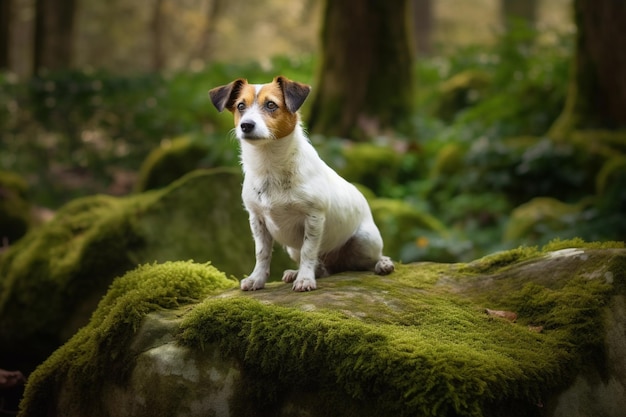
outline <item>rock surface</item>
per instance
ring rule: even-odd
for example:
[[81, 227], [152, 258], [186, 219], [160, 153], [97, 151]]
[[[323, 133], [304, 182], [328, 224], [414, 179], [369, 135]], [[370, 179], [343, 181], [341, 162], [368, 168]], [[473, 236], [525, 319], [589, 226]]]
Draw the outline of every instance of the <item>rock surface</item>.
[[[589, 244], [575, 241], [552, 243], [543, 249], [523, 248], [496, 254], [465, 264], [423, 263], [397, 266], [397, 271], [386, 278], [363, 273], [346, 273], [320, 279], [318, 291], [294, 294], [288, 285], [272, 282], [264, 291], [240, 292], [236, 283], [211, 266], [184, 262], [147, 265], [116, 280], [87, 325], [31, 374], [20, 417], [58, 415], [71, 416], [326, 416], [330, 415], [387, 416], [431, 415], [442, 416], [624, 416], [626, 377], [626, 251], [621, 244]], [[516, 322], [486, 314], [486, 309], [516, 313]]]

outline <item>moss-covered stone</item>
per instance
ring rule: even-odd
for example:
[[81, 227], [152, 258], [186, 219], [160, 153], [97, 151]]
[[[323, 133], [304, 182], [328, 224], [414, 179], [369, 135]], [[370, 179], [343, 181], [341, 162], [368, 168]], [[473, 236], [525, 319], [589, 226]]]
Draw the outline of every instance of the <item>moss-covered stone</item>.
[[6, 243], [12, 243], [22, 237], [27, 231], [31, 224], [31, 206], [28, 199], [27, 194], [28, 185], [24, 179], [15, 173], [4, 171], [0, 171], [0, 246]]
[[[209, 267], [185, 263], [145, 266], [118, 280], [100, 305], [91, 322], [31, 375], [20, 417], [62, 414], [68, 416], [252, 416], [336, 415], [383, 416], [431, 415], [436, 416], [564, 416], [560, 391], [600, 369], [611, 383], [602, 393], [617, 393], [626, 386], [626, 370], [606, 365], [623, 359], [623, 352], [614, 350], [626, 341], [623, 333], [613, 332], [625, 324], [624, 314], [612, 315], [626, 295], [626, 251], [623, 243], [590, 244], [577, 240], [555, 242], [542, 249], [524, 248], [492, 255], [468, 264], [431, 264], [397, 265], [396, 273], [383, 277], [362, 273], [345, 273], [325, 278], [315, 293], [293, 293], [288, 285], [272, 282], [264, 292], [217, 291], [232, 284]], [[571, 417], [582, 416], [589, 412], [616, 417], [626, 404], [622, 395], [596, 397], [593, 390], [579, 390], [581, 407]], [[517, 313], [516, 323], [485, 314], [485, 309], [501, 309]], [[195, 303], [180, 309], [179, 301]], [[193, 302], [196, 293], [205, 300]]]
[[359, 143], [346, 147], [343, 151], [343, 155], [345, 159], [344, 163], [337, 167], [338, 173], [348, 181], [362, 184], [374, 191], [378, 195], [387, 186], [395, 183], [400, 171], [402, 159], [402, 155], [389, 146], [383, 146], [370, 143]]
[[[240, 277], [251, 271], [254, 265], [254, 246], [249, 230], [247, 215], [241, 205], [240, 193], [242, 177], [238, 169], [193, 172], [164, 189], [122, 198], [101, 195], [74, 200], [59, 210], [53, 219], [16, 243], [0, 259], [0, 355], [6, 358], [21, 358], [27, 362], [22, 369], [37, 364], [85, 324], [100, 299], [114, 278], [142, 263], [192, 259], [198, 262], [212, 261], [221, 270]], [[274, 263], [274, 276], [279, 277], [283, 268], [292, 266], [279, 252]]]
[[504, 233], [504, 241], [516, 241], [523, 238], [528, 241], [535, 241], [540, 237], [550, 232], [565, 231], [568, 229], [573, 229], [574, 225], [580, 218], [581, 208], [579, 205], [568, 204], [551, 197], [538, 197], [517, 207], [512, 212]]
[[135, 189], [138, 192], [165, 187], [177, 179], [194, 170], [204, 167], [202, 163], [207, 157], [209, 150], [207, 145], [189, 136], [182, 136], [173, 139], [164, 141], [148, 155], [141, 166]]
[[[100, 398], [106, 383], [120, 384], [127, 380], [135, 363], [135, 356], [141, 352], [136, 348], [149, 349], [140, 342], [132, 349], [133, 336], [148, 313], [196, 302], [212, 293], [236, 286], [236, 281], [227, 279], [224, 273], [209, 265], [196, 264], [189, 262], [167, 262], [163, 264], [144, 265], [130, 272], [114, 282], [94, 313], [88, 325], [83, 328], [61, 349], [55, 352], [29, 379], [29, 391], [25, 395], [25, 415], [57, 415], [51, 407], [55, 403], [51, 400], [60, 394], [63, 415], [109, 415], [95, 403], [88, 406], [67, 392], [61, 393], [56, 389], [60, 384], [67, 383], [76, 389], [75, 393], [84, 398]], [[168, 333], [154, 328], [162, 343], [168, 341], [162, 337]]]

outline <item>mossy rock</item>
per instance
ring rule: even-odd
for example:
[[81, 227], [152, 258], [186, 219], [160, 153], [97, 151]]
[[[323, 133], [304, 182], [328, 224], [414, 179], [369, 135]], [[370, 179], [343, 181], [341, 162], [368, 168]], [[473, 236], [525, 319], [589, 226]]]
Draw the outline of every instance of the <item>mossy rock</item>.
[[[163, 189], [121, 198], [100, 195], [75, 200], [60, 209], [54, 218], [10, 247], [0, 259], [0, 354], [5, 358], [23, 358], [26, 367], [39, 363], [87, 322], [96, 305], [115, 277], [143, 263], [193, 259], [198, 262], [212, 261], [221, 270], [239, 277], [251, 271], [254, 265], [254, 246], [240, 196], [242, 177], [238, 168], [193, 172]], [[293, 267], [286, 255], [279, 252], [275, 257], [273, 275], [278, 280], [283, 268]]]
[[622, 190], [626, 189], [626, 155], [616, 155], [607, 160], [596, 176], [596, 192], [601, 196], [608, 192], [612, 188], [618, 188]]
[[372, 190], [378, 195], [387, 187], [396, 183], [400, 171], [402, 160], [402, 156], [391, 147], [367, 143], [357, 143], [343, 149], [343, 155], [345, 162], [337, 166], [337, 172], [348, 181], [362, 184]]
[[405, 261], [402, 257], [402, 247], [408, 243], [416, 242], [423, 232], [431, 232], [444, 233], [446, 229], [444, 225], [437, 219], [428, 213], [419, 210], [408, 203], [401, 200], [381, 198], [377, 198], [370, 201], [370, 205], [374, 219], [381, 233], [384, 243], [384, 252], [393, 259]]
[[491, 82], [489, 75], [481, 71], [471, 70], [467, 70], [453, 76], [442, 84], [439, 89], [439, 101], [436, 106], [435, 115], [445, 120], [452, 120], [455, 115], [460, 111], [471, 105], [475, 104], [484, 97], [485, 93]]
[[517, 207], [512, 212], [503, 236], [505, 241], [516, 241], [520, 239], [524, 239], [528, 241], [536, 241], [543, 236], [551, 234], [558, 231], [565, 231], [568, 229], [573, 229], [575, 224], [580, 220], [581, 210], [580, 205], [568, 204], [551, 197], [538, 197]]
[[11, 244], [26, 234], [31, 225], [31, 206], [27, 196], [28, 186], [25, 180], [20, 176], [14, 173], [6, 171], [0, 171], [0, 246], [3, 246], [5, 242]]
[[204, 162], [207, 158], [209, 151], [208, 146], [200, 141], [191, 136], [182, 136], [171, 140], [162, 141], [159, 146], [152, 151], [143, 162], [141, 167], [135, 188], [137, 192], [160, 188], [164, 187], [188, 173], [200, 168], [208, 168]]
[[542, 249], [522, 248], [496, 254], [465, 264], [422, 263], [398, 266], [395, 273], [382, 277], [366, 273], [344, 273], [321, 279], [318, 291], [295, 294], [287, 284], [271, 283], [262, 291], [242, 292], [211, 266], [182, 262], [145, 266], [116, 280], [88, 324], [30, 376], [20, 417], [49, 415], [80, 416], [304, 416], [526, 416], [620, 416], [625, 407], [626, 370], [623, 365], [626, 286], [626, 250], [623, 243], [587, 243], [577, 240], [553, 243]]

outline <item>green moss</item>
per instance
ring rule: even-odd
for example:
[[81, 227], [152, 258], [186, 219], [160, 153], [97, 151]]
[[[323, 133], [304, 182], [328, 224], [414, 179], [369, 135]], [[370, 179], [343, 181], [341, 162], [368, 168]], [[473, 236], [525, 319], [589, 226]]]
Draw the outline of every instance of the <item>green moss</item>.
[[612, 185], [617, 183], [623, 186], [626, 182], [626, 155], [619, 155], [611, 158], [604, 164], [596, 176], [596, 192], [600, 195], [605, 194]]
[[580, 238], [564, 239], [555, 238], [540, 248], [536, 246], [522, 246], [512, 249], [491, 254], [469, 263], [463, 264], [458, 264], [458, 271], [464, 274], [486, 274], [500, 271], [504, 268], [516, 265], [520, 263], [539, 258], [550, 252], [558, 251], [564, 249], [606, 249], [625, 248], [624, 242], [609, 241], [599, 242], [587, 242]]
[[[107, 294], [99, 304], [88, 325], [80, 330], [71, 340], [47, 359], [29, 378], [28, 388], [21, 406], [21, 415], [26, 416], [50, 415], [49, 407], [54, 403], [51, 399], [58, 394], [54, 389], [62, 380], [74, 389], [79, 398], [99, 398], [104, 380], [124, 381], [132, 369], [134, 358], [129, 356], [129, 349], [132, 338], [146, 314], [161, 308], [171, 308], [197, 301], [216, 291], [231, 288], [237, 285], [235, 281], [227, 279], [225, 275], [209, 264], [196, 264], [189, 262], [169, 262], [162, 264], [143, 265], [115, 280]], [[75, 409], [63, 411], [72, 415], [92, 415], [98, 411], [84, 408], [86, 403], [78, 400], [73, 403]]]
[[202, 162], [207, 156], [209, 149], [207, 145], [195, 140], [189, 136], [184, 136], [164, 141], [156, 148], [151, 152], [141, 166], [135, 189], [140, 192], [152, 189], [165, 187], [175, 180], [196, 169], [202, 167]]
[[586, 130], [573, 130], [567, 138], [579, 147], [585, 150], [589, 153], [598, 154], [606, 158], [610, 158], [618, 155], [626, 153], [626, 130], [621, 130], [584, 129]]
[[88, 297], [93, 291], [109, 284], [113, 275], [131, 268], [134, 264], [128, 255], [128, 250], [141, 242], [126, 214], [128, 201], [105, 196], [96, 196], [74, 201], [58, 211], [54, 219], [41, 227], [36, 233], [31, 233], [13, 245], [0, 261], [0, 326], [2, 337], [2, 351], [48, 351], [59, 343], [56, 339], [61, 328], [68, 324], [68, 315], [72, 308]]
[[488, 255], [471, 263], [463, 264], [459, 267], [459, 271], [464, 273], [479, 274], [492, 273], [511, 265], [537, 257], [541, 254], [537, 247], [527, 247], [523, 246], [517, 248]]
[[542, 247], [542, 252], [544, 253], [572, 248], [589, 249], [619, 249], [625, 247], [625, 243], [621, 241], [610, 241], [588, 242], [580, 238], [562, 239], [557, 238], [552, 240]]
[[521, 205], [514, 209], [511, 215], [504, 234], [504, 241], [515, 241], [522, 238], [527, 239], [535, 239], [548, 231], [556, 231], [568, 229], [578, 220], [582, 208], [577, 205], [568, 204], [550, 197], [537, 197], [528, 202]]
[[25, 180], [18, 175], [11, 172], [4, 171], [0, 171], [0, 246], [6, 243], [1, 240], [6, 239], [8, 243], [12, 243], [22, 237], [27, 231], [31, 225], [30, 204], [28, 200], [27, 193], [28, 186]]

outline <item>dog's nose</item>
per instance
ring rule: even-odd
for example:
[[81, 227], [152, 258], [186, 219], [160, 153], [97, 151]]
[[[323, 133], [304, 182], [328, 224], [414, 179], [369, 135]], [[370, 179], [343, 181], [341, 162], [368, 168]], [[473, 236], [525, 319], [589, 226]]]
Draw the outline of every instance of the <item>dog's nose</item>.
[[247, 121], [249, 122], [242, 122], [240, 125], [241, 128], [244, 133], [251, 133], [255, 126], [255, 123], [251, 121]]

